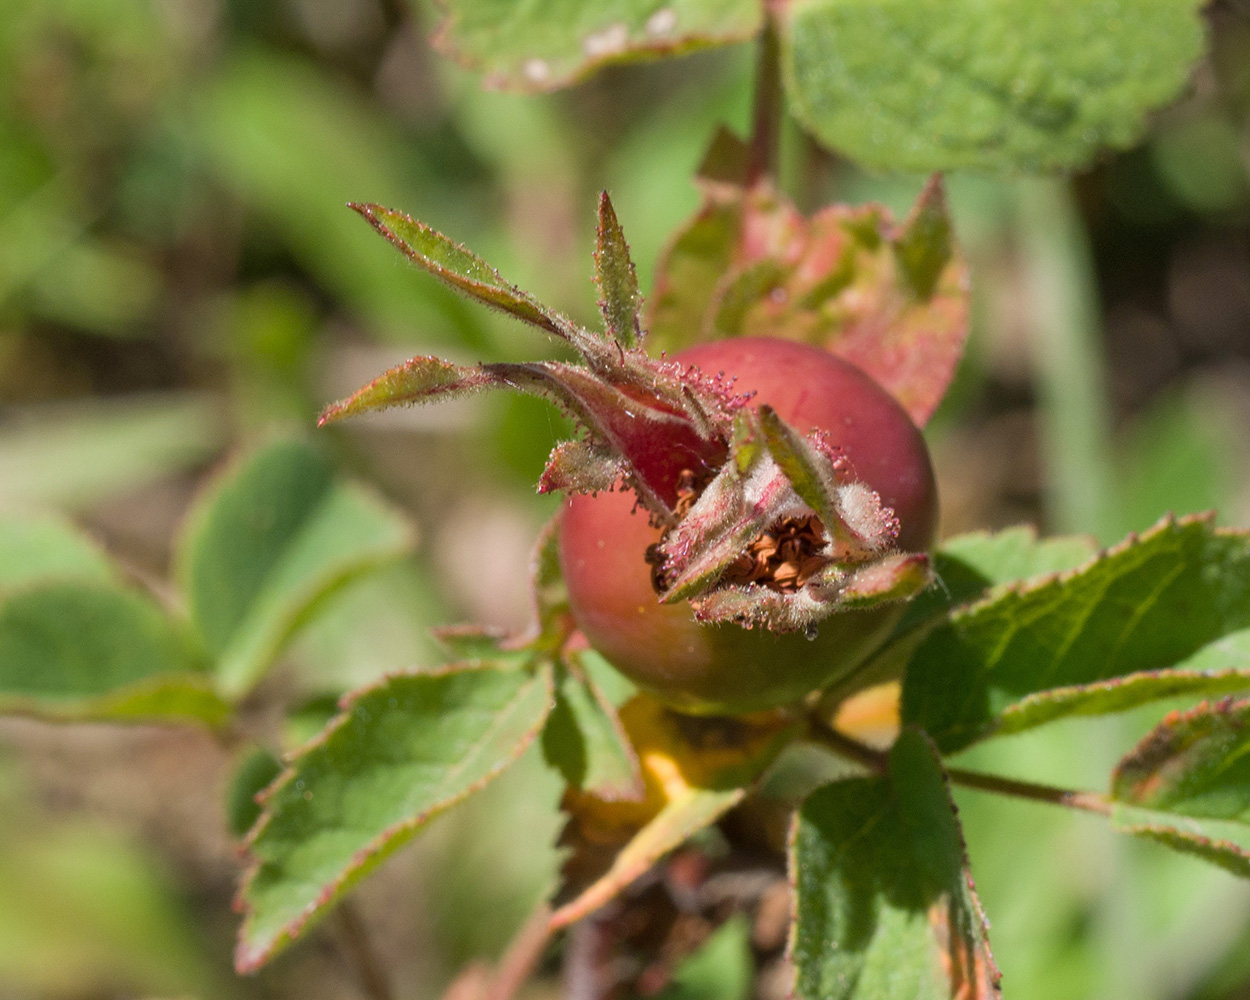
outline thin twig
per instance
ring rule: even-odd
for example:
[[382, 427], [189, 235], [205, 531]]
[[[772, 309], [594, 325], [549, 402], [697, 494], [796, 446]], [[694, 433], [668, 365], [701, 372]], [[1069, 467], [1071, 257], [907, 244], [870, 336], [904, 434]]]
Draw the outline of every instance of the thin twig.
[[551, 909], [545, 904], [540, 904], [514, 937], [500, 959], [495, 973], [486, 992], [484, 1000], [512, 1000], [520, 989], [533, 973], [539, 962], [552, 935], [550, 924]]
[[[1111, 813], [1111, 803], [1107, 798], [1096, 793], [1070, 790], [988, 774], [960, 769], [947, 769], [946, 773], [952, 783], [964, 787], [1106, 815]], [[859, 742], [838, 731], [821, 726], [813, 728], [813, 737], [824, 746], [840, 756], [860, 764], [875, 774], [885, 774], [888, 768], [888, 753]]]
[[747, 180], [750, 185], [766, 178], [776, 178], [781, 123], [783, 111], [780, 65], [780, 44], [775, 18], [766, 5], [763, 29], [759, 37], [754, 94], [754, 100]]
[[350, 901], [343, 901], [335, 910], [342, 933], [341, 937], [347, 953], [355, 969], [365, 993], [373, 1000], [393, 1000], [393, 994], [388, 980], [378, 956], [369, 941], [366, 931], [354, 906]]
[[1106, 815], [1111, 814], [1111, 803], [1107, 798], [1097, 793], [1071, 790], [958, 769], [947, 769], [947, 775], [952, 783], [965, 787]]

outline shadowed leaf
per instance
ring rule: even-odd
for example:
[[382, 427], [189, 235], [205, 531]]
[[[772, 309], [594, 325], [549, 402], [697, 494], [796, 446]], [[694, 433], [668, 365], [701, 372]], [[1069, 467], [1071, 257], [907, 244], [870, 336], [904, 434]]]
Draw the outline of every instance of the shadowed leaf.
[[240, 891], [239, 903], [245, 914], [234, 959], [239, 972], [253, 971], [298, 935], [352, 886], [435, 816], [479, 789], [506, 768], [537, 735], [547, 715], [552, 692], [550, 672], [533, 674], [515, 669], [461, 665], [426, 674], [396, 676], [354, 695], [322, 735], [297, 756], [268, 794], [261, 818], [248, 837], [254, 861]]
[[569, 786], [607, 801], [642, 800], [644, 790], [638, 759], [614, 707], [574, 660], [560, 668], [556, 685], [556, 699], [543, 732], [543, 750], [548, 761], [560, 771]]
[[1204, 43], [1199, 0], [1112, 0], [1097, 4], [1060, 4], [1045, 0], [890, 0], [868, 4], [830, 0], [797, 0], [779, 5], [783, 72], [791, 110], [819, 141], [868, 167], [923, 171], [970, 168], [1008, 172], [1086, 166], [1103, 148], [1126, 148], [1142, 133], [1146, 113], [1178, 95]]
[[909, 1000], [957, 997], [969, 1000], [997, 1000], [999, 974], [989, 950], [987, 926], [969, 876], [961, 831], [936, 750], [922, 734], [910, 729], [901, 735], [890, 755], [888, 776], [842, 780], [813, 793], [800, 809], [792, 837], [790, 868], [796, 880], [796, 918], [790, 952], [797, 971], [796, 996], [804, 1000]]
[[569, 85], [603, 65], [684, 53], [710, 46], [744, 41], [754, 36], [761, 24], [762, 8], [756, 0], [544, 0], [521, 4], [506, 0], [440, 0], [444, 15], [434, 35], [434, 44], [447, 55], [482, 73], [487, 87], [527, 90], [549, 90]]
[[599, 304], [608, 334], [624, 348], [629, 349], [639, 345], [642, 337], [639, 315], [642, 305], [642, 298], [634, 265], [630, 258], [629, 249], [607, 192], [600, 195], [596, 250], [595, 255], [596, 278], [602, 297]]
[[996, 732], [1005, 714], [1017, 712], [1010, 724], [1013, 730], [1058, 716], [1061, 704], [1065, 713], [1112, 705], [1119, 709], [1169, 691], [1167, 683], [1137, 680], [1114, 689], [1114, 698], [1092, 690], [1087, 698], [1054, 702], [1047, 711], [1030, 712], [1017, 706], [1052, 689], [1097, 685], [1134, 674], [1176, 667], [1207, 645], [1250, 625], [1250, 537], [1214, 528], [1209, 516], [1164, 521], [1140, 537], [1135, 536], [1075, 571], [993, 591], [981, 602], [956, 611], [927, 635], [909, 662], [903, 692], [903, 720], [925, 727], [948, 753]]

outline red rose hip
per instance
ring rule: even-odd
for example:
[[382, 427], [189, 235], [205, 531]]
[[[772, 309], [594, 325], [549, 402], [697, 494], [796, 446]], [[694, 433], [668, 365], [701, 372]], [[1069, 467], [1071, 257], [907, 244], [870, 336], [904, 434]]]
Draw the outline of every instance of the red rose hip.
[[[840, 611], [820, 622], [815, 635], [696, 622], [690, 603], [660, 604], [646, 552], [661, 537], [630, 491], [572, 495], [564, 505], [561, 528], [561, 558], [574, 618], [593, 646], [627, 677], [677, 709], [703, 714], [736, 714], [783, 706], [848, 674], [877, 646], [902, 613], [903, 603], [883, 604], [869, 610]], [[845, 459], [848, 479], [866, 483], [899, 520], [898, 548], [917, 553], [929, 549], [936, 529], [937, 502], [934, 475], [923, 437], [898, 402], [861, 370], [823, 350], [788, 341], [744, 338], [695, 346], [673, 360], [736, 378], [735, 392], [755, 391], [750, 406], [769, 405], [801, 434], [818, 428]]]

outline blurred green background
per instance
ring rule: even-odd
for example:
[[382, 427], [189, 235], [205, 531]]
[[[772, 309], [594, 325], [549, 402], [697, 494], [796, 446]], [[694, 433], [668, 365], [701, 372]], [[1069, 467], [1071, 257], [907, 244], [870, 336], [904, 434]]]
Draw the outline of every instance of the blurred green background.
[[[403, 0], [6, 0], [0, 10], [0, 510], [57, 510], [84, 522], [138, 578], [160, 590], [176, 525], [203, 479], [230, 452], [278, 427], [310, 428], [320, 407], [408, 355], [431, 352], [463, 361], [538, 358], [553, 350], [536, 332], [462, 301], [411, 268], [343, 204], [371, 200], [403, 209], [468, 245], [542, 300], [586, 322], [595, 318], [591, 255], [595, 193], [610, 190], [646, 286], [665, 239], [698, 204], [690, 177], [717, 122], [746, 130], [753, 54], [742, 47], [604, 72], [572, 90], [542, 97], [492, 93], [426, 45], [437, 11]], [[928, 431], [942, 483], [944, 534], [1023, 522], [1115, 540], [1164, 514], [1218, 508], [1224, 524], [1250, 525], [1250, 3], [1225, 0], [1209, 5], [1210, 49], [1184, 101], [1156, 116], [1144, 143], [1070, 180], [950, 177], [952, 209], [974, 278], [974, 331], [955, 387]], [[198, 731], [43, 724], [0, 720], [0, 1000], [150, 996], [321, 998], [361, 996], [332, 922], [255, 978], [238, 980], [229, 969], [237, 856], [222, 805], [235, 759]], [[375, 417], [321, 433], [342, 464], [410, 510], [423, 539], [416, 559], [350, 587], [298, 641], [274, 687], [307, 700], [313, 726], [325, 696], [439, 655], [425, 632], [432, 623], [473, 620], [512, 628], [525, 623], [528, 546], [555, 502], [532, 487], [563, 420], [536, 401], [498, 396]], [[966, 793], [959, 800], [1008, 998], [1224, 1000], [1250, 996], [1250, 890], [1213, 868], [1108, 834], [1096, 819]], [[557, 786], [536, 757], [444, 821], [360, 890], [359, 910], [403, 997], [436, 997], [462, 961], [496, 953], [553, 877]], [[1160, 710], [1069, 724], [977, 749], [974, 764], [1051, 782], [1094, 787]], [[868, 177], [789, 129], [785, 132], [785, 183], [804, 206], [876, 199], [904, 212], [923, 179]]]

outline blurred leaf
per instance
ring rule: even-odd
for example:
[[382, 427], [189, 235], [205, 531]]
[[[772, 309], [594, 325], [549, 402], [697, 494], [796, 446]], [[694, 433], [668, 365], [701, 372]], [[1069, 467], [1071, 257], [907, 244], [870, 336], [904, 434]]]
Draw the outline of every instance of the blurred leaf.
[[1250, 877], [1250, 755], [1250, 702], [1227, 699], [1214, 704], [1204, 703], [1189, 712], [1170, 714], [1121, 761], [1112, 776], [1111, 799], [1126, 806], [1112, 813], [1116, 828], [1204, 857], [1244, 877]]
[[797, 969], [796, 996], [808, 1000], [908, 1000], [951, 997], [985, 1000], [1000, 997], [998, 971], [989, 950], [987, 927], [968, 872], [961, 831], [936, 751], [922, 733], [904, 730], [891, 753], [888, 776], [840, 780], [814, 793], [800, 808], [792, 840], [790, 868], [796, 880], [796, 921], [791, 940], [791, 957]]
[[107, 994], [157, 996], [223, 996], [223, 985], [214, 978], [197, 930], [173, 888], [149, 859], [105, 829], [77, 825], [61, 826], [19, 834], [15, 823], [6, 822], [0, 844], [0, 981], [12, 996], [68, 997]]
[[97, 583], [108, 583], [116, 580], [116, 573], [107, 556], [93, 541], [70, 525], [50, 516], [10, 516], [0, 516], [0, 593], [15, 587], [50, 580], [78, 580]]
[[199, 628], [223, 689], [230, 697], [245, 693], [261, 676], [316, 602], [355, 576], [403, 555], [413, 543], [412, 531], [399, 515], [356, 486], [337, 483], [327, 460], [309, 445], [281, 440], [246, 455], [202, 497], [182, 538], [178, 555], [179, 573], [194, 622]]
[[267, 798], [262, 816], [248, 839], [254, 861], [240, 891], [239, 902], [245, 914], [234, 959], [240, 972], [253, 971], [305, 930], [309, 923], [431, 819], [491, 781], [538, 735], [549, 709], [553, 686], [549, 672], [533, 674], [515, 669], [460, 665], [425, 674], [396, 676], [355, 695], [325, 733], [296, 756]]
[[425, 340], [459, 340], [480, 347], [485, 341], [482, 319], [453, 293], [432, 283], [413, 282], [343, 205], [353, 199], [412, 204], [420, 191], [424, 215], [447, 210], [449, 223], [475, 201], [454, 196], [446, 176], [431, 168], [425, 150], [435, 145], [405, 136], [388, 116], [311, 63], [281, 56], [274, 50], [236, 50], [217, 69], [216, 76], [195, 88], [194, 101], [178, 125], [193, 161], [204, 163], [279, 235], [285, 245], [325, 286], [389, 330], [420, 329]]
[[248, 752], [237, 766], [226, 791], [225, 808], [228, 829], [236, 838], [242, 838], [259, 818], [262, 809], [256, 796], [280, 774], [283, 768], [281, 762], [268, 749], [257, 747]]
[[217, 450], [223, 430], [215, 402], [210, 397], [181, 393], [136, 395], [120, 400], [97, 400], [26, 408], [0, 427], [0, 508], [51, 506], [80, 510], [109, 498], [134, 492], [159, 478], [197, 465]]
[[551, 0], [519, 5], [506, 0], [443, 0], [444, 16], [433, 38], [436, 46], [454, 59], [485, 74], [486, 86], [542, 91], [567, 85], [605, 64], [684, 53], [698, 48], [748, 40], [760, 29], [762, 10], [754, 0], [575, 0], [571, 3]]
[[1114, 452], [1110, 442], [1110, 405], [1106, 387], [1110, 381], [1102, 351], [1102, 319], [1092, 246], [1071, 183], [1047, 176], [1016, 183], [1016, 240], [1019, 250], [1023, 302], [1031, 361], [1039, 397], [1039, 444], [1043, 468], [1044, 500], [1049, 521], [1059, 530], [1089, 532], [1105, 545], [1118, 540], [1124, 533], [1117, 517], [1120, 508], [1114, 475]]
[[[295, 680], [300, 689], [311, 692], [334, 691], [339, 693], [371, 683], [400, 666], [415, 668], [443, 662], [448, 659], [429, 629], [447, 617], [445, 600], [431, 574], [414, 560], [405, 559], [353, 581], [317, 605], [316, 614], [293, 639], [284, 656], [299, 666]], [[451, 657], [458, 660], [473, 658], [458, 652]]]
[[641, 800], [644, 790], [637, 755], [624, 730], [615, 708], [589, 677], [573, 663], [560, 668], [556, 685], [556, 697], [542, 737], [544, 754], [549, 762], [560, 771], [568, 785], [606, 800]]
[[[923, 641], [908, 665], [902, 699], [903, 721], [924, 727], [948, 753], [997, 732], [1009, 713], [1047, 690], [1097, 684], [1133, 674], [1175, 666], [1209, 643], [1250, 625], [1250, 538], [1243, 534], [1213, 529], [1210, 516], [1164, 521], [1140, 537], [1134, 536], [1076, 571], [997, 590], [979, 603], [955, 611]], [[1119, 709], [1158, 696], [1160, 688], [1148, 682], [1120, 686], [1105, 705]], [[1023, 712], [1010, 723], [1018, 730], [1030, 721]], [[1068, 704], [1092, 709], [1097, 702], [1078, 700]], [[1212, 682], [1227, 685], [1227, 679], [1215, 675]]]
[[639, 345], [642, 333], [639, 314], [643, 303], [636, 271], [630, 256], [628, 246], [607, 192], [603, 191], [600, 196], [596, 251], [594, 256], [597, 282], [601, 293], [600, 308], [607, 331], [625, 350]]
[[1250, 195], [1250, 176], [1244, 150], [1244, 138], [1240, 129], [1218, 113], [1189, 115], [1159, 130], [1154, 137], [1150, 150], [1159, 174], [1179, 201], [1198, 212], [1225, 213], [1244, 205]]
[[34, 310], [38, 315], [96, 333], [111, 336], [145, 336], [151, 332], [152, 325], [143, 326], [157, 304], [160, 291], [161, 276], [155, 267], [135, 252], [100, 241], [83, 238], [58, 253], [34, 278], [31, 285]]
[[962, 352], [968, 321], [968, 271], [952, 242], [941, 183], [936, 177], [923, 191], [908, 219], [898, 226], [883, 206], [828, 206], [806, 220], [790, 202], [766, 188], [704, 181], [704, 206], [671, 243], [660, 264], [648, 319], [652, 348], [673, 351], [697, 342], [740, 336], [774, 336], [819, 345], [860, 367], [896, 397], [918, 424], [923, 424], [941, 399]]
[[143, 596], [108, 583], [77, 581], [39, 583], [0, 598], [0, 712], [27, 714], [50, 719], [195, 720], [217, 725], [228, 713], [227, 707], [213, 694], [184, 634], [159, 607]]
[[868, 167], [922, 171], [973, 168], [1006, 171], [1084, 167], [1104, 148], [1127, 148], [1142, 133], [1146, 113], [1176, 97], [1204, 46], [1199, 0], [1112, 0], [1099, 4], [1070, 4], [1049, 0], [885, 0], [873, 3], [848, 3], [844, 0], [798, 0], [780, 7], [785, 81], [793, 113], [820, 141]]
[[1237, 464], [1228, 462], [1228, 455], [1236, 453], [1243, 421], [1219, 395], [1198, 385], [1180, 394], [1170, 394], [1154, 400], [1116, 443], [1117, 491], [1117, 512], [1123, 531], [1144, 529], [1169, 511], [1227, 510], [1235, 504]]
[[736, 913], [719, 928], [691, 955], [676, 968], [669, 984], [657, 996], [657, 1000], [747, 1000], [752, 994], [754, 963], [751, 951], [751, 927], [744, 914]]

